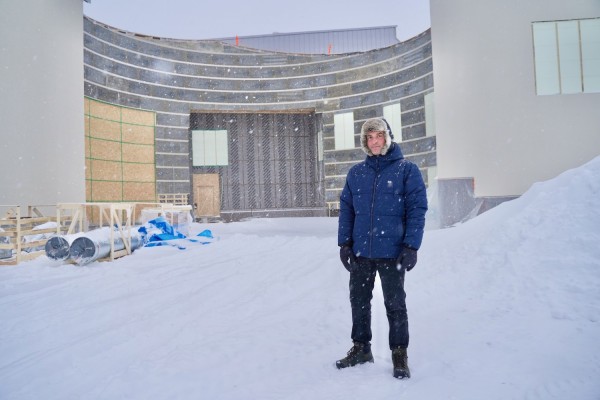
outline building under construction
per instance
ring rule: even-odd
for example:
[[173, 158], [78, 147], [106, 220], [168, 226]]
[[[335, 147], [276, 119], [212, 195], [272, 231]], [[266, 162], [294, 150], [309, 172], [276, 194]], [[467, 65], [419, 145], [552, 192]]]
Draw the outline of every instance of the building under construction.
[[428, 31], [406, 42], [397, 41], [394, 27], [386, 27], [326, 32], [311, 32], [209, 40], [177, 40], [144, 36], [115, 29], [85, 17], [84, 24], [85, 111], [87, 161], [86, 196], [87, 201], [146, 201], [184, 197], [194, 206], [196, 216], [219, 216], [227, 221], [253, 216], [323, 216], [335, 213], [348, 168], [365, 156], [358, 145], [360, 126], [367, 118], [386, 116], [407, 158], [419, 165], [427, 178], [427, 168], [435, 165], [435, 139], [426, 129], [426, 97], [433, 89], [430, 35]]

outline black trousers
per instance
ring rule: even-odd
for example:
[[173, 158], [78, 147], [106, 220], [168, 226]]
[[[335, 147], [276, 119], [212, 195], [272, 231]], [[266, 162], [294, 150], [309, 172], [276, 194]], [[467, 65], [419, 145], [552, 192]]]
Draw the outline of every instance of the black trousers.
[[356, 266], [350, 276], [350, 299], [352, 311], [352, 330], [351, 337], [353, 341], [365, 343], [369, 343], [372, 339], [371, 322], [371, 303], [376, 274], [379, 273], [389, 325], [389, 343], [390, 349], [398, 347], [407, 348], [409, 343], [408, 321], [406, 303], [406, 294], [404, 290], [404, 282], [405, 270], [397, 268], [395, 259], [370, 259], [358, 257]]

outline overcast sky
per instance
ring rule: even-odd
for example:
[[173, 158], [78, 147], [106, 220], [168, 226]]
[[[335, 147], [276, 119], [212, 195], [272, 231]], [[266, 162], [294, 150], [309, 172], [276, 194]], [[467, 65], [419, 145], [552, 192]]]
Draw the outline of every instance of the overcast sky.
[[429, 0], [303, 0], [288, 2], [280, 0], [263, 0], [254, 2], [238, 0], [205, 1], [201, 0], [91, 0], [90, 4], [84, 2], [84, 14], [98, 21], [126, 31], [162, 37], [184, 39], [203, 39], [270, 34], [276, 32], [284, 33], [397, 25], [397, 38], [402, 41], [421, 33], [430, 27]]

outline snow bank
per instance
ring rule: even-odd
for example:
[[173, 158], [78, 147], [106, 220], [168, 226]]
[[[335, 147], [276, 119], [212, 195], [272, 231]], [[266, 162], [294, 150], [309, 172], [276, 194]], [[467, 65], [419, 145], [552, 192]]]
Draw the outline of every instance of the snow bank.
[[468, 399], [598, 399], [600, 395], [600, 290], [600, 158], [534, 187], [519, 199], [504, 204], [456, 228], [426, 232], [417, 267], [406, 276], [411, 337], [409, 361], [413, 378], [401, 381], [393, 378], [387, 339], [387, 323], [380, 289], [376, 286], [373, 308], [373, 349], [376, 363], [339, 371], [333, 365], [351, 346], [347, 274], [338, 259], [335, 218], [265, 219], [226, 224], [193, 224], [193, 233], [209, 228], [220, 239], [209, 246], [189, 244], [184, 251], [169, 246], [138, 249], [133, 255], [108, 263], [95, 262], [83, 267], [65, 265], [43, 258], [0, 270], [0, 399], [209, 399]]

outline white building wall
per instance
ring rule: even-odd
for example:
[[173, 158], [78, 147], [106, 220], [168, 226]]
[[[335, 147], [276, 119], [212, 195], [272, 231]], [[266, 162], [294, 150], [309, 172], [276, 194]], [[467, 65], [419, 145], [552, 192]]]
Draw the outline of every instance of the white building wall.
[[1, 1], [0, 6], [0, 90], [0, 205], [51, 205], [61, 202], [85, 202], [83, 79], [83, 11], [82, 0], [28, 0], [24, 1]]
[[568, 2], [561, 0], [504, 0], [500, 1], [442, 0], [430, 0], [431, 13], [437, 147], [438, 179], [473, 177], [475, 185], [475, 196], [509, 196], [522, 194], [535, 182], [549, 179], [570, 168], [577, 167], [600, 154], [600, 93], [540, 96], [536, 95], [531, 22], [600, 17], [600, 2], [596, 0]]

